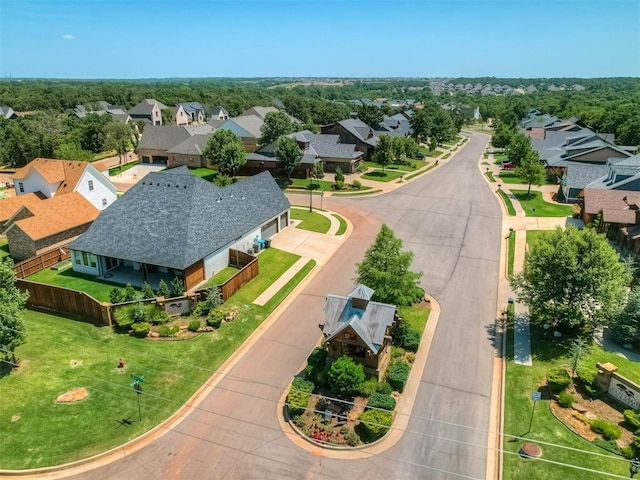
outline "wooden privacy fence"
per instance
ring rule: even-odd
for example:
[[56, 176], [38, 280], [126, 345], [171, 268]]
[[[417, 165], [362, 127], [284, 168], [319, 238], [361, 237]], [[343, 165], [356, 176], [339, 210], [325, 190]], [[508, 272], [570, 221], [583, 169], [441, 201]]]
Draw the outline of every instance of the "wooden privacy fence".
[[[229, 265], [240, 268], [239, 272], [217, 287], [220, 289], [223, 301], [226, 301], [245, 285], [259, 274], [258, 258], [252, 255], [233, 249], [229, 249]], [[206, 289], [195, 291], [199, 298], [203, 298], [205, 293]]]
[[14, 265], [14, 270], [18, 279], [23, 279], [46, 268], [47, 268], [70, 258], [70, 251], [64, 246], [49, 250], [29, 259]]
[[229, 249], [229, 265], [239, 268], [243, 268], [250, 263], [254, 261], [256, 257], [250, 254], [237, 250], [233, 249]]
[[103, 304], [84, 292], [68, 289], [61, 287], [33, 282], [22, 279], [16, 279], [16, 286], [20, 289], [29, 293], [29, 297], [27, 301], [27, 306], [49, 309], [58, 312], [72, 315], [84, 321], [97, 325], [111, 325], [110, 311], [110, 304], [107, 303]]

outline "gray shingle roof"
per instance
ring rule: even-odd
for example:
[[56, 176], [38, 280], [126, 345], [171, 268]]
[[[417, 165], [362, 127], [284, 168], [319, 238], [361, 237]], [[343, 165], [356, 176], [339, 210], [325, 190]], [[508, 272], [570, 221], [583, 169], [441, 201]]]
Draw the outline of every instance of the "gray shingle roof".
[[197, 134], [190, 137], [168, 150], [167, 153], [181, 154], [186, 155], [194, 155], [198, 156], [201, 155], [208, 140], [209, 136], [208, 134]]
[[362, 121], [358, 119], [346, 119], [339, 122], [338, 123], [344, 128], [361, 141], [375, 147], [378, 141], [378, 138], [372, 128]]
[[158, 104], [160, 110], [166, 109], [168, 107], [154, 99], [145, 99], [130, 109], [128, 113], [133, 116], [136, 115], [151, 115], [154, 104]]
[[568, 162], [570, 163], [567, 167], [566, 177], [565, 182], [568, 187], [574, 189], [582, 189], [587, 185], [607, 175], [609, 170], [608, 165], [590, 165], [580, 164], [576, 162]]
[[352, 304], [352, 298], [363, 298], [367, 301], [373, 293], [371, 289], [363, 285], [358, 285], [347, 297], [335, 295], [328, 295], [325, 304], [325, 322], [323, 330], [327, 342], [349, 327], [353, 329], [373, 353], [377, 354], [384, 341], [387, 327], [392, 325], [394, 321], [396, 306], [378, 302], [368, 301], [365, 309], [354, 308]]
[[[213, 126], [206, 124], [183, 126], [165, 125], [147, 125], [144, 130], [137, 149], [169, 150], [173, 149], [192, 136], [201, 135], [207, 136], [214, 131]], [[194, 141], [189, 144], [194, 146]], [[176, 151], [172, 153], [184, 153]]]
[[88, 230], [70, 245], [71, 249], [112, 257], [182, 270], [258, 227], [270, 219], [286, 211], [291, 206], [269, 172], [264, 172], [227, 187], [219, 187], [190, 173], [186, 166], [174, 169], [149, 174], [101, 213]]
[[[309, 150], [304, 152], [323, 158], [334, 158], [355, 159], [361, 157], [364, 153], [355, 149], [355, 144], [343, 144], [339, 142], [340, 136], [336, 134], [315, 134], [307, 130], [305, 130], [287, 135], [290, 138], [296, 138], [299, 142], [309, 141]], [[274, 156], [277, 142], [272, 143], [260, 148], [257, 153], [268, 156]], [[317, 163], [317, 159], [311, 162], [307, 161], [303, 158], [303, 163]]]

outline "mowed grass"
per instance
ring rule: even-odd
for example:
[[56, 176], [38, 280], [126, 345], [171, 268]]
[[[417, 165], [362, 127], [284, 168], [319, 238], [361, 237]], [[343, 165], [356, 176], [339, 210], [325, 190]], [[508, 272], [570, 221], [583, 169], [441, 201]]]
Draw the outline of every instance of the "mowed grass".
[[[556, 465], [523, 458], [517, 454], [523, 442], [545, 441], [560, 446], [540, 445], [543, 451], [542, 459], [623, 476], [628, 474], [629, 460], [610, 454], [573, 433], [551, 414], [549, 406], [549, 399], [544, 397], [537, 403], [533, 418], [531, 432], [527, 433], [533, 406], [530, 393], [536, 391], [551, 367], [557, 365], [570, 365], [570, 361], [567, 357], [568, 339], [557, 339], [540, 328], [532, 327], [532, 344], [533, 366], [516, 365], [513, 361], [513, 330], [509, 329], [507, 339], [507, 353], [504, 432], [504, 478], [512, 480], [530, 480], [534, 479], [565, 480], [604, 479], [610, 477], [580, 470], [566, 466]], [[611, 354], [594, 345], [585, 360], [591, 362], [595, 368], [595, 361], [607, 361]], [[614, 363], [621, 367], [626, 361], [614, 355]], [[609, 457], [594, 456], [594, 453], [609, 455]], [[558, 446], [569, 447], [580, 451], [564, 449]], [[515, 438], [525, 434], [524, 438]], [[630, 374], [627, 370], [623, 375]]]
[[[122, 289], [124, 285], [110, 282], [98, 279], [94, 276], [73, 271], [71, 267], [61, 271], [58, 271], [47, 268], [28, 277], [27, 280], [67, 288], [84, 292], [91, 296], [98, 301], [109, 302], [111, 290], [115, 287]], [[134, 287], [138, 292], [138, 288]]]
[[[508, 184], [527, 184], [527, 182], [519, 177], [515, 175], [515, 173], [511, 171], [501, 171], [499, 174], [499, 178], [503, 183]], [[556, 183], [556, 182], [545, 180], [544, 184], [550, 185]]]
[[504, 202], [509, 216], [515, 216], [516, 214], [515, 208], [514, 208], [510, 198], [508, 196], [502, 189], [498, 189], [498, 193]]
[[403, 176], [404, 172], [384, 169], [384, 171], [380, 170], [374, 170], [361, 175], [361, 178], [369, 180], [385, 182], [389, 182], [393, 180], [397, 179]]
[[292, 208], [290, 211], [291, 218], [303, 222], [295, 227], [305, 230], [324, 234], [328, 232], [331, 226], [331, 222], [330, 219], [321, 214], [314, 212], [310, 212], [306, 210], [296, 208]]
[[313, 189], [309, 185], [317, 185], [317, 187], [313, 188], [314, 190], [323, 191], [332, 191], [332, 187], [334, 184], [334, 182], [322, 180], [300, 179], [291, 179], [290, 187], [295, 187], [309, 189]]
[[485, 174], [489, 180], [490, 182], [495, 183], [496, 181], [494, 177], [492, 172], [488, 171], [484, 173]]
[[[16, 350], [21, 367], [9, 373], [6, 367], [0, 371], [0, 418], [4, 438], [0, 445], [0, 469], [23, 469], [57, 464], [86, 457], [114, 447], [140, 435], [167, 418], [188, 400], [193, 394], [315, 266], [315, 261], [309, 261], [274, 297], [261, 307], [250, 303], [297, 260], [299, 256], [273, 249], [268, 249], [259, 255], [260, 274], [225, 303], [225, 307], [239, 308], [239, 315], [233, 322], [224, 324], [217, 330], [186, 341], [154, 342], [115, 333], [108, 327], [98, 327], [58, 316], [32, 311], [26, 313], [27, 342]], [[82, 402], [64, 405], [54, 403], [57, 396], [75, 387], [86, 387], [90, 396]], [[138, 421], [137, 397], [130, 385], [130, 374], [144, 375], [141, 398], [142, 420]], [[125, 361], [125, 374], [119, 373], [116, 367], [120, 357]], [[123, 424], [123, 418], [132, 423]]]
[[239, 271], [239, 269], [235, 267], [229, 266], [223, 269], [212, 276], [201, 288], [208, 288], [215, 285], [220, 285], [224, 283]]
[[508, 263], [507, 267], [508, 275], [512, 275], [514, 271], [514, 263], [515, 253], [516, 239], [517, 231], [512, 231], [508, 239]]
[[196, 168], [194, 169], [189, 169], [191, 174], [204, 179], [208, 181], [213, 182], [217, 175], [218, 175], [218, 171], [213, 169], [205, 168]]
[[6, 257], [10, 256], [10, 251], [9, 249], [7, 240], [3, 240], [1, 241], [0, 242], [0, 260], [5, 258]]
[[573, 213], [571, 206], [549, 203], [543, 200], [541, 192], [532, 190], [528, 195], [526, 190], [511, 190], [512, 193], [520, 203], [525, 212], [527, 217], [570, 217]]
[[122, 165], [111, 168], [108, 170], [109, 176], [114, 176], [122, 173], [132, 168], [137, 165], [139, 164], [138, 160], [134, 160], [136, 161], [129, 162]]
[[431, 309], [422, 305], [415, 305], [411, 306], [404, 306], [398, 307], [398, 316], [408, 323], [411, 329], [422, 334], [427, 323]]
[[332, 214], [332, 216], [336, 218], [339, 222], [339, 227], [335, 235], [342, 235], [346, 232], [347, 228], [347, 223], [345, 219], [341, 216], [337, 214]]
[[[388, 169], [399, 170], [407, 172], [412, 172], [423, 167], [428, 163], [424, 161], [416, 159], [409, 159], [408, 162], [410, 164], [390, 164], [385, 167], [385, 172], [387, 168]], [[362, 163], [369, 168], [380, 169], [383, 167], [379, 164], [371, 161], [366, 161]]]

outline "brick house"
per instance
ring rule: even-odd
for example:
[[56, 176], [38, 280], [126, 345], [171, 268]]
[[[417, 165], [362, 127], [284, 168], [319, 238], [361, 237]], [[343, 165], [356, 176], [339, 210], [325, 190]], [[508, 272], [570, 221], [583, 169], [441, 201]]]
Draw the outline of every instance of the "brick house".
[[363, 152], [366, 160], [370, 159], [374, 149], [378, 142], [378, 132], [362, 121], [355, 118], [350, 118], [329, 125], [321, 126], [321, 134], [332, 134], [339, 135], [340, 143], [345, 144], [355, 144], [357, 150]]

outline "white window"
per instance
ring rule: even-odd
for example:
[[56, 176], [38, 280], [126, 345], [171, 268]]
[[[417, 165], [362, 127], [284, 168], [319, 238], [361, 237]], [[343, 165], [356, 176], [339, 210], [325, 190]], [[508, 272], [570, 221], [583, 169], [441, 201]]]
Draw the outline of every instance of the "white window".
[[107, 200], [106, 198], [102, 198], [101, 200], [102, 202], [102, 206], [106, 206], [107, 204]]
[[88, 185], [89, 191], [93, 191], [94, 189], [94, 185], [93, 180], [88, 180]]

